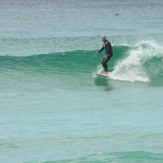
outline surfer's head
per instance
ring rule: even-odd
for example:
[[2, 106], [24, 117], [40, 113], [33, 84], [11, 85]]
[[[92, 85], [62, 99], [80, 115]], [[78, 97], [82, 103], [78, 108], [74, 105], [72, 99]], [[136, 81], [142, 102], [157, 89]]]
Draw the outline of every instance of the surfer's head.
[[104, 43], [106, 40], [106, 36], [102, 36], [101, 39]]

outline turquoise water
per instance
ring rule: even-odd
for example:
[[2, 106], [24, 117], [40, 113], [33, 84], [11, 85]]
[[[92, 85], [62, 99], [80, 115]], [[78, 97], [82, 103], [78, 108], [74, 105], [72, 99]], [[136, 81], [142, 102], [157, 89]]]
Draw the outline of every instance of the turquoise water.
[[[0, 2], [0, 94], [0, 162], [7, 163], [60, 163], [65, 162], [74, 163], [81, 162], [106, 163], [110, 162], [115, 163], [163, 163], [163, 123], [162, 119], [163, 113], [163, 43], [163, 34], [162, 30], [163, 24], [163, 3], [161, 0], [135, 1], [124, 0], [108, 1], [104, 0], [100, 1], [94, 0], [85, 1], [73, 0], [50, 0], [42, 1], [9, 0]], [[97, 56], [94, 55], [102, 46], [100, 36], [105, 34], [113, 45], [114, 56], [108, 64], [111, 73], [109, 79], [103, 78], [97, 78], [92, 74], [102, 70], [100, 63], [104, 53]]]

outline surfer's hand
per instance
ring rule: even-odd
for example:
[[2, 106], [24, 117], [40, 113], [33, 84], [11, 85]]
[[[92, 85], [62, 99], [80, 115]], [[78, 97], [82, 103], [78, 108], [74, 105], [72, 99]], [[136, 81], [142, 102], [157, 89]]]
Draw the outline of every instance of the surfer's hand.
[[108, 56], [106, 55], [104, 56], [105, 60], [106, 60]]
[[97, 56], [100, 54], [97, 52], [96, 55]]

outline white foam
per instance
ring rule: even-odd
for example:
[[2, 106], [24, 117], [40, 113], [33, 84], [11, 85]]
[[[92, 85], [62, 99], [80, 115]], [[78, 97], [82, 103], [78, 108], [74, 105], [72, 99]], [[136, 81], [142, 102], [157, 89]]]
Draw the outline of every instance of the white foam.
[[117, 63], [114, 68], [114, 70], [111, 75], [110, 77], [113, 79], [133, 82], [138, 81], [146, 82], [150, 81], [150, 79], [143, 65], [147, 60], [153, 57], [163, 57], [163, 48], [155, 43], [154, 42], [146, 41], [142, 41], [135, 45], [134, 45], [132, 49], [128, 51], [128, 56], [123, 59], [117, 62]]

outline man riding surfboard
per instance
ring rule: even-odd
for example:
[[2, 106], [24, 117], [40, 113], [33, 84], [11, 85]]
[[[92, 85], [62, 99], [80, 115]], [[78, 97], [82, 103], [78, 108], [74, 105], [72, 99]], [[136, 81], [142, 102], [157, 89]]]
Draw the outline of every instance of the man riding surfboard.
[[105, 53], [107, 54], [103, 57], [102, 62], [101, 62], [103, 67], [105, 71], [102, 73], [107, 74], [108, 74], [108, 68], [107, 63], [113, 55], [112, 47], [110, 42], [107, 40], [106, 36], [102, 36], [101, 39], [104, 43], [103, 42], [103, 46], [96, 54], [97, 57], [101, 51], [102, 52], [105, 48]]

